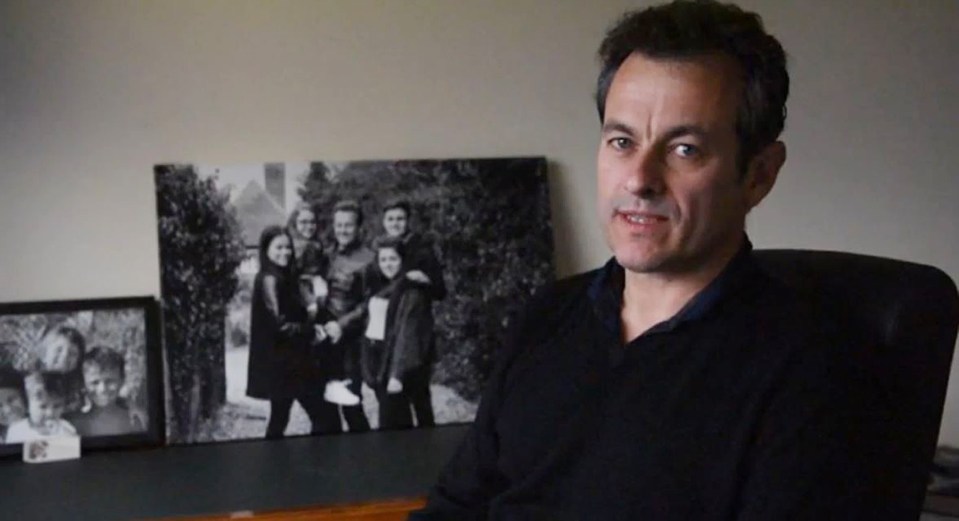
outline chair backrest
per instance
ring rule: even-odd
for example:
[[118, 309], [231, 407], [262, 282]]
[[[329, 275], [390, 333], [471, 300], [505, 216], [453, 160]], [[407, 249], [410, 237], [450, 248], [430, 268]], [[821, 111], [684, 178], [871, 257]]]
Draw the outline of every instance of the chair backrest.
[[761, 265], [771, 274], [801, 290], [811, 292], [835, 308], [857, 337], [868, 341], [867, 346], [875, 350], [874, 367], [892, 410], [892, 421], [885, 424], [883, 455], [885, 460], [877, 465], [879, 471], [889, 473], [888, 482], [894, 484], [896, 497], [890, 499], [890, 508], [898, 513], [911, 512], [914, 520], [921, 507], [936, 446], [959, 321], [959, 293], [950, 277], [937, 268], [898, 260], [849, 253], [805, 250], [756, 250], [756, 255]]

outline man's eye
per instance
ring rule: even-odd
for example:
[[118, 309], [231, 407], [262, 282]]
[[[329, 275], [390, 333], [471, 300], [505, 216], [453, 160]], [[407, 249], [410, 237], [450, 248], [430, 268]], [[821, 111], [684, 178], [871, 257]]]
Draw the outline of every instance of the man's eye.
[[676, 155], [682, 158], [692, 158], [697, 157], [701, 154], [699, 148], [693, 145], [687, 144], [679, 144], [675, 146], [674, 145], [673, 149]]
[[624, 137], [614, 137], [608, 141], [609, 145], [618, 150], [624, 150], [629, 149], [632, 145], [632, 140], [628, 138]]

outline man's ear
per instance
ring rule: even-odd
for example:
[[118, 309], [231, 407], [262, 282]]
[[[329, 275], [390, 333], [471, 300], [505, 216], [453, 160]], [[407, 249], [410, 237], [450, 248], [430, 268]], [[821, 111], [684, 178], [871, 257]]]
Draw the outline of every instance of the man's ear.
[[746, 190], [745, 194], [747, 206], [750, 210], [759, 204], [772, 189], [776, 181], [778, 174], [786, 159], [786, 147], [782, 141], [777, 141], [768, 145], [750, 160], [744, 182]]

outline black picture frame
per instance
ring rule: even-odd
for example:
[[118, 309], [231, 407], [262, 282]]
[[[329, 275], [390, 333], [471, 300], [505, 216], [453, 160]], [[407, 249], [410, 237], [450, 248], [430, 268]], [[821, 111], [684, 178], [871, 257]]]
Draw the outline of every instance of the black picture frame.
[[[37, 381], [38, 375], [52, 375], [63, 383], [65, 410], [62, 420], [85, 422], [91, 432], [102, 430], [102, 434], [81, 434], [81, 429], [72, 426], [81, 437], [81, 451], [116, 449], [165, 445], [164, 393], [160, 305], [152, 296], [5, 303], [0, 304], [0, 384], [6, 385], [20, 377], [25, 419], [29, 419], [28, 381]], [[84, 370], [96, 365], [90, 357], [109, 350], [121, 355], [123, 362], [123, 381], [115, 404], [130, 411], [130, 432], [116, 433], [113, 421], [105, 428], [106, 417], [92, 415], [93, 406], [84, 383]], [[82, 344], [75, 364], [51, 369], [47, 338], [56, 335], [66, 338], [76, 333], [82, 337]], [[0, 457], [22, 453], [22, 442], [6, 443], [6, 437], [0, 440]], [[4, 435], [8, 434], [9, 424], [2, 426]], [[75, 408], [79, 391], [80, 409]]]

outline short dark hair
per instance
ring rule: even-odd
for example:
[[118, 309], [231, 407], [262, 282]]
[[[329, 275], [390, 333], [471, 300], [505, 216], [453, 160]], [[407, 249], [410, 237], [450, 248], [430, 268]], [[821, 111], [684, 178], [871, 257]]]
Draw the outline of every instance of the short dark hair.
[[382, 213], [384, 214], [388, 211], [394, 209], [402, 209], [408, 219], [411, 215], [411, 207], [408, 201], [404, 199], [400, 198], [394, 198], [386, 201], [385, 205], [383, 207]]
[[405, 259], [405, 248], [403, 240], [399, 237], [395, 237], [387, 235], [382, 235], [375, 238], [372, 243], [372, 250], [376, 253], [378, 259], [378, 251], [381, 249], [391, 249], [395, 250], [401, 259]]
[[121, 378], [125, 380], [125, 360], [122, 354], [115, 350], [100, 345], [89, 350], [83, 361], [84, 370], [88, 367], [96, 367], [102, 370], [107, 370], [112, 369], [117, 370]]
[[731, 57], [740, 67], [744, 85], [736, 123], [736, 132], [739, 143], [738, 161], [740, 169], [744, 171], [750, 159], [766, 146], [776, 141], [784, 128], [789, 84], [785, 53], [779, 41], [765, 31], [761, 17], [755, 13], [745, 11], [737, 6], [710, 0], [676, 0], [670, 3], [628, 12], [608, 31], [598, 51], [601, 66], [595, 97], [600, 120], [604, 121], [606, 98], [614, 76], [623, 62], [635, 52], [652, 58], [685, 59], [718, 53]]
[[363, 224], [363, 214], [361, 206], [356, 200], [340, 200], [333, 206], [332, 215], [338, 212], [351, 212], [355, 214], [357, 218], [357, 227]]

